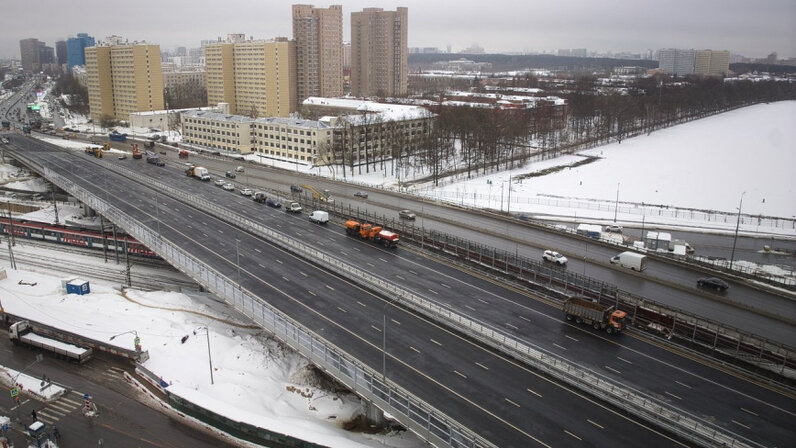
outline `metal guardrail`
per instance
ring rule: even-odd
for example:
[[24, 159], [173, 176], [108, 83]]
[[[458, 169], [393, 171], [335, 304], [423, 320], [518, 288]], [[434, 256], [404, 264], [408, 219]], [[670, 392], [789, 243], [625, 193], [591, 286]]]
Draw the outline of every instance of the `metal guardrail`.
[[493, 444], [479, 436], [448, 416], [359, 361], [341, 349], [303, 326], [178, 246], [162, 238], [153, 231], [75, 183], [50, 169], [36, 164], [43, 175], [60, 187], [99, 212], [142, 242], [184, 273], [222, 298], [295, 350], [351, 389], [397, 418], [407, 427], [433, 444], [455, 447], [496, 448]]
[[[402, 304], [432, 318], [444, 322], [483, 343], [524, 361], [567, 383], [609, 402], [615, 406], [637, 415], [686, 439], [703, 446], [748, 447], [760, 445], [689, 414], [682, 410], [653, 398], [639, 391], [620, 384], [609, 378], [560, 358], [527, 341], [521, 341], [500, 330], [418, 296], [327, 254], [316, 250], [294, 239], [244, 218], [201, 198], [195, 197], [152, 178], [144, 178], [132, 170], [116, 166], [108, 166], [148, 185], [155, 186], [172, 197], [199, 207], [220, 219], [266, 239], [289, 251], [314, 260], [359, 283], [364, 283], [402, 300]], [[106, 214], [107, 210], [117, 211], [95, 197], [75, 188], [68, 189], [60, 186], [82, 200], [84, 196], [99, 206], [83, 201], [119, 225], [177, 267], [182, 267], [181, 258], [171, 258], [146, 242], [152, 239], [150, 234], [147, 241], [140, 239], [137, 233]], [[223, 288], [217, 289], [202, 276], [197, 278], [192, 275], [193, 271], [182, 271], [231, 302], [237, 309], [240, 298], [236, 297], [234, 283], [219, 273], [215, 273], [226, 282]], [[61, 182], [72, 184], [68, 179], [63, 178], [48, 168], [42, 166], [44, 177], [57, 176]], [[376, 394], [374, 403], [395, 405]], [[165, 245], [170, 249], [177, 251], [181, 256], [192, 258], [179, 249]], [[129, 218], [124, 224], [140, 226]], [[347, 381], [341, 380], [355, 391], [360, 391]], [[297, 348], [292, 342], [287, 342], [303, 354], [300, 344]], [[276, 333], [277, 325], [266, 328]], [[263, 303], [257, 302], [260, 308], [268, 307]], [[395, 408], [381, 408], [393, 413]], [[280, 312], [268, 309], [275, 315]], [[306, 357], [315, 360], [311, 353]], [[242, 311], [249, 315], [244, 305]], [[165, 244], [161, 241], [155, 241], [160, 245]]]

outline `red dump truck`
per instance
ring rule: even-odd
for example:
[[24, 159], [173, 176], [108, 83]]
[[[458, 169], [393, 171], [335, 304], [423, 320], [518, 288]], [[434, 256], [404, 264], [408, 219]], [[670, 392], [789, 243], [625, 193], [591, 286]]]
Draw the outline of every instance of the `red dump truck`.
[[567, 321], [574, 321], [579, 324], [584, 323], [588, 325], [592, 325], [594, 329], [599, 330], [603, 329], [609, 334], [622, 332], [624, 328], [624, 320], [626, 316], [625, 312], [620, 310], [616, 310], [613, 305], [604, 305], [583, 297], [572, 296], [564, 302], [563, 309]]
[[376, 225], [363, 223], [353, 220], [347, 220], [345, 224], [347, 234], [351, 236], [358, 236], [363, 239], [371, 240], [378, 244], [382, 244], [386, 247], [396, 247], [399, 241], [399, 234], [382, 229], [384, 227]]

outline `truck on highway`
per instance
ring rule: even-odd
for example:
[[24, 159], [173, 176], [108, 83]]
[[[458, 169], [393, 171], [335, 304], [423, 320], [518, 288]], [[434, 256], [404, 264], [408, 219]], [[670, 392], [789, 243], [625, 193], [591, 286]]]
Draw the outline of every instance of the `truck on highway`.
[[328, 212], [320, 210], [314, 210], [309, 216], [309, 220], [316, 223], [321, 224], [327, 224], [329, 220], [329, 216]]
[[114, 131], [110, 133], [109, 132], [108, 136], [111, 141], [125, 142], [127, 138], [127, 134], [121, 133]]
[[646, 269], [647, 265], [647, 256], [639, 253], [629, 251], [625, 251], [613, 257], [609, 261], [613, 264], [618, 264], [623, 267], [640, 272]]
[[140, 151], [137, 144], [133, 144], [132, 158], [135, 159], [142, 159], [143, 153], [142, 155], [142, 151]]
[[594, 329], [599, 330], [604, 329], [608, 334], [619, 333], [624, 329], [624, 320], [626, 316], [626, 312], [615, 309], [613, 305], [603, 305], [582, 297], [573, 296], [567, 299], [563, 305], [563, 310], [567, 321], [574, 321], [579, 324], [583, 323], [593, 326]]
[[34, 333], [29, 322], [24, 320], [12, 324], [9, 328], [9, 336], [13, 344], [22, 344], [50, 351], [62, 357], [82, 363], [90, 359], [93, 353], [93, 349], [80, 347], [60, 341], [39, 335]]
[[187, 150], [183, 149], [178, 153], [178, 157], [181, 158], [186, 158], [186, 160], [189, 156], [189, 152]]
[[85, 148], [85, 153], [89, 154], [97, 158], [102, 158], [103, 156], [103, 148], [99, 147], [94, 147], [90, 146]]
[[156, 153], [147, 150], [146, 155], [146, 159], [147, 163], [155, 164], [157, 166], [165, 166], [165, 164], [159, 157]]
[[345, 224], [347, 234], [351, 236], [359, 236], [360, 238], [370, 240], [378, 244], [381, 244], [388, 248], [397, 247], [399, 240], [399, 234], [390, 231], [384, 230], [382, 226], [364, 223], [361, 223], [355, 220], [347, 220]]
[[197, 166], [190, 166], [186, 171], [186, 175], [190, 177], [195, 177], [203, 181], [210, 181], [211, 177], [207, 169], [203, 167]]

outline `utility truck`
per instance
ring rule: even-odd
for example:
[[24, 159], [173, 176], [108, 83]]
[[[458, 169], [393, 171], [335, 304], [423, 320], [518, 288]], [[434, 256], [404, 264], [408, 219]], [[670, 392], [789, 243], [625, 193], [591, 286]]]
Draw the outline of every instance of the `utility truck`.
[[624, 320], [627, 314], [623, 311], [614, 309], [613, 305], [606, 306], [582, 297], [572, 296], [564, 302], [563, 309], [567, 321], [574, 321], [579, 324], [583, 323], [593, 326], [594, 329], [599, 330], [604, 329], [608, 334], [619, 333], [624, 329]]
[[210, 181], [211, 178], [207, 169], [203, 167], [197, 166], [190, 166], [186, 171], [186, 175], [190, 177], [195, 177], [203, 181]]
[[383, 244], [384, 246], [389, 248], [397, 246], [399, 241], [399, 234], [390, 231], [384, 230], [382, 226], [364, 223], [361, 223], [355, 220], [347, 220], [345, 224], [347, 234], [351, 236], [358, 236], [363, 239], [367, 239], [379, 244]]
[[9, 329], [9, 336], [13, 344], [22, 344], [50, 351], [61, 357], [82, 363], [88, 360], [93, 355], [93, 349], [80, 347], [53, 339], [34, 333], [29, 322], [25, 320], [21, 320], [11, 325]]

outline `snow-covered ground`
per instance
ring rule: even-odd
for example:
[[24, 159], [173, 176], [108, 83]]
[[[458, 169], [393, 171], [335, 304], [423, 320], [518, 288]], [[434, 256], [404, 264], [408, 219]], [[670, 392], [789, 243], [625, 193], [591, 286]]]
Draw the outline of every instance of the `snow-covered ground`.
[[[67, 295], [61, 289], [61, 278], [34, 272], [7, 269], [8, 278], [0, 281], [2, 306], [8, 312], [93, 339], [132, 349], [135, 330], [151, 358], [143, 365], [167, 382], [171, 391], [233, 420], [245, 422], [329, 447], [419, 447], [425, 444], [407, 432], [376, 435], [347, 432], [340, 426], [362, 413], [362, 404], [354, 394], [330, 392], [315, 386], [307, 361], [268, 337], [224, 304], [203, 295], [191, 297], [180, 293], [127, 290], [123, 293], [99, 281], [90, 279], [92, 292], [87, 295]], [[214, 384], [211, 384], [206, 332], [209, 332]]]

